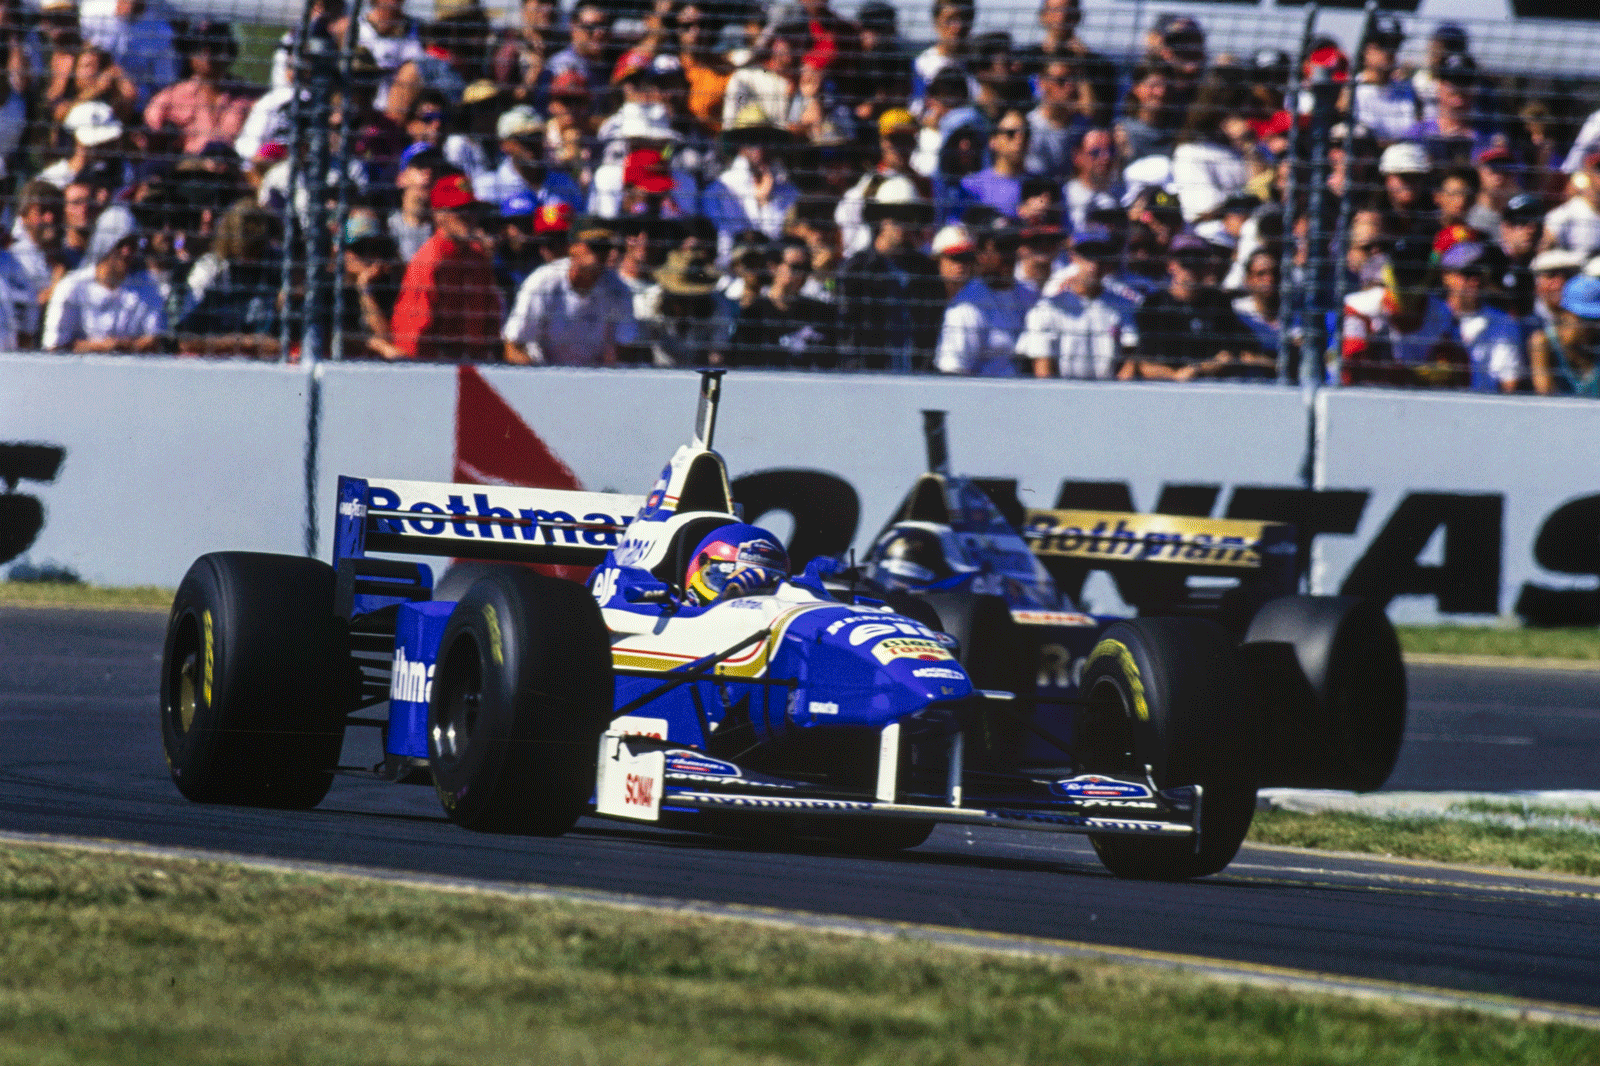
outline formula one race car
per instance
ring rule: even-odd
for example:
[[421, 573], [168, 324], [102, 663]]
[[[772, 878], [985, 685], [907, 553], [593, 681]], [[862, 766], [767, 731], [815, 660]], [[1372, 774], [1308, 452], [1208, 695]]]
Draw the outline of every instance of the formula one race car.
[[[647, 496], [340, 477], [334, 562], [248, 553], [206, 554], [190, 568], [173, 602], [161, 676], [161, 722], [166, 755], [177, 788], [191, 800], [307, 809], [321, 801], [336, 773], [434, 786], [449, 819], [475, 830], [562, 834], [584, 813], [722, 832], [793, 836], [862, 851], [917, 846], [938, 822], [1089, 834], [1107, 867], [1123, 876], [1186, 878], [1220, 871], [1237, 851], [1253, 812], [1260, 754], [1252, 732], [1258, 693], [1225, 632], [1200, 618], [1145, 619], [1108, 626], [1084, 658], [1076, 696], [1048, 715], [1036, 692], [980, 688], [957, 658], [961, 637], [944, 633], [929, 591], [851, 589], [837, 561], [820, 559], [790, 576], [781, 545], [739, 520], [722, 458], [711, 449], [721, 373], [704, 373], [693, 442], [677, 451]], [[484, 567], [458, 596], [436, 600], [429, 566], [369, 553], [451, 556], [487, 562], [594, 566], [585, 586], [510, 565]], [[371, 768], [338, 765], [347, 725], [378, 727], [385, 759]], [[981, 646], [989, 631], [973, 623], [966, 638]]]

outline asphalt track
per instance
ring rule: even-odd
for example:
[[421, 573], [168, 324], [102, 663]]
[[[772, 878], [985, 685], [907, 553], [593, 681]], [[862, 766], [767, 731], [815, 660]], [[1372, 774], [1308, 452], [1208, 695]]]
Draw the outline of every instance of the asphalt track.
[[[754, 907], [1073, 944], [1107, 946], [1119, 957], [1174, 953], [1245, 964], [1237, 972], [1271, 973], [1272, 967], [1600, 1009], [1600, 881], [1497, 873], [1248, 846], [1223, 875], [1177, 885], [1117, 881], [1103, 872], [1086, 843], [1074, 837], [943, 827], [921, 848], [887, 860], [792, 851], [591, 819], [558, 840], [484, 836], [463, 831], [444, 820], [431, 789], [342, 779], [317, 811], [290, 813], [192, 805], [178, 796], [166, 773], [156, 722], [156, 678], [165, 617], [162, 613], [0, 608], [0, 831], [87, 837], [399, 871], [408, 874]], [[1422, 666], [1410, 668], [1413, 711], [1402, 759], [1389, 787], [1398, 790], [1593, 789], [1600, 785], [1600, 673]], [[351, 735], [346, 762], [376, 758], [375, 736]]]

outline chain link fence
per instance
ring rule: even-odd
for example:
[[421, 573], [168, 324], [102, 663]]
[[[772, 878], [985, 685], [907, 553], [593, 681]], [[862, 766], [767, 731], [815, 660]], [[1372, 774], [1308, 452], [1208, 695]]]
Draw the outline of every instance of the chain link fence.
[[1600, 244], [1600, 102], [1589, 66], [1597, 35], [1582, 25], [1539, 20], [1447, 23], [1373, 9], [1134, 3], [1079, 8], [1077, 0], [763, 5], [730, 0], [522, 4], [506, 10], [455, 0], [409, 11], [399, 0], [316, 0], [308, 6], [163, 7], [154, 0], [47, 0], [37, 9], [1, 3], [9, 78], [0, 118], [11, 245], [0, 266], [11, 293], [0, 337], [21, 348], [289, 359], [479, 360], [537, 364], [702, 366], [1432, 387], [1597, 395], [1600, 278], [1585, 272]]

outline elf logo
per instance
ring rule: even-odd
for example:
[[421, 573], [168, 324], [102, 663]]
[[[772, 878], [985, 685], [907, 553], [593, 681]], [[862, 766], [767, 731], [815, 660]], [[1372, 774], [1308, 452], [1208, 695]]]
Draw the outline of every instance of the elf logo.
[[408, 660], [403, 646], [396, 648], [391, 675], [390, 700], [425, 704], [431, 700], [431, 688], [435, 668], [434, 664]]

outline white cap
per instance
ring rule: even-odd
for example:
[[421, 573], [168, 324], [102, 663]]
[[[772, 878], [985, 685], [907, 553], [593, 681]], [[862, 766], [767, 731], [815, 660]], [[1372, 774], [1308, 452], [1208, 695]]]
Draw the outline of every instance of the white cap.
[[616, 136], [622, 139], [674, 142], [682, 141], [681, 135], [670, 126], [664, 113], [666, 109], [629, 103], [623, 105], [619, 111], [620, 119]]
[[527, 105], [517, 105], [502, 113], [497, 120], [496, 135], [499, 140], [511, 139], [525, 134], [543, 131], [543, 123], [536, 111]]
[[1587, 257], [1582, 253], [1568, 249], [1554, 248], [1538, 253], [1531, 262], [1529, 268], [1532, 273], [1541, 273], [1551, 271], [1576, 271], [1583, 268]]
[[74, 134], [77, 141], [84, 146], [94, 146], [112, 141], [123, 134], [124, 128], [110, 105], [101, 101], [87, 101], [76, 105], [69, 111], [63, 123], [63, 127]]
[[1588, 260], [1582, 271], [1585, 275], [1600, 277], [1600, 255]]
[[1389, 146], [1382, 154], [1379, 164], [1379, 170], [1381, 175], [1424, 174], [1429, 173], [1433, 169], [1432, 162], [1425, 149], [1418, 143], [1402, 141]]
[[916, 204], [925, 202], [914, 183], [907, 177], [897, 175], [888, 178], [880, 184], [873, 197], [874, 202], [881, 205], [902, 204]]
[[1123, 172], [1123, 179], [1126, 187], [1121, 206], [1130, 207], [1146, 189], [1153, 187], [1166, 188], [1172, 180], [1172, 165], [1170, 157], [1162, 155], [1148, 155], [1130, 162]]
[[953, 255], [973, 252], [975, 245], [968, 230], [963, 224], [956, 223], [943, 226], [935, 236], [930, 247], [934, 255]]

